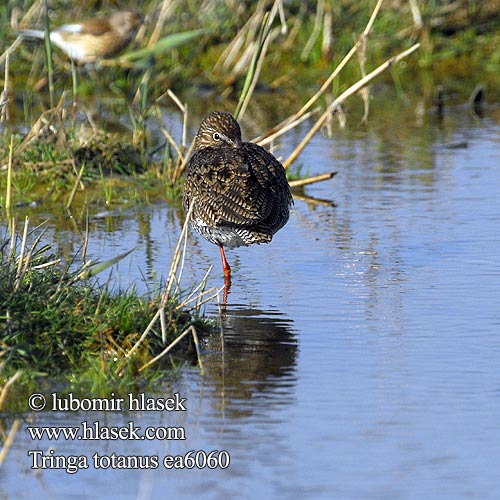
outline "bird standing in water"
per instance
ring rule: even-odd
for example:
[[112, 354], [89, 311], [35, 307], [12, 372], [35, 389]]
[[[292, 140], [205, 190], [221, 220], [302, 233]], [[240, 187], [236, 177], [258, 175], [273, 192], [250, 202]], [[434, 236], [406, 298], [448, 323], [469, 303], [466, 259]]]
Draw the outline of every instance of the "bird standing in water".
[[[95, 63], [96, 59], [110, 57], [117, 54], [131, 41], [142, 21], [141, 16], [135, 12], [125, 11], [118, 11], [107, 18], [94, 18], [81, 22], [63, 25], [50, 31], [50, 41], [58, 47], [70, 58], [79, 63]], [[43, 30], [28, 29], [17, 32], [20, 36], [33, 38], [44, 39], [46, 34]]]
[[284, 168], [274, 156], [259, 145], [249, 142], [242, 142], [240, 125], [230, 113], [215, 111], [204, 118], [195, 138], [194, 149], [187, 168], [184, 186], [183, 207], [186, 212], [193, 203], [191, 226], [210, 242], [219, 246], [225, 278], [226, 293], [231, 283], [231, 271], [224, 252], [224, 247], [230, 248], [270, 242], [274, 234], [288, 222], [290, 205], [294, 204]]

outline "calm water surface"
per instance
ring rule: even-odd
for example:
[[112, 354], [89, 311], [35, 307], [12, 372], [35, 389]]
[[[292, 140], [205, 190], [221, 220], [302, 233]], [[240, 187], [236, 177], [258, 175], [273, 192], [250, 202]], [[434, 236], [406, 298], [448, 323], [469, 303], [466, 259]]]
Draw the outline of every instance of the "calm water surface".
[[[162, 441], [34, 441], [21, 429], [0, 476], [0, 498], [181, 498], [495, 499], [499, 492], [500, 445], [500, 109], [491, 106], [481, 118], [464, 109], [452, 109], [439, 124], [430, 114], [419, 117], [409, 109], [388, 119], [335, 132], [333, 137], [317, 136], [299, 159], [312, 174], [337, 170], [334, 180], [309, 187], [306, 194], [335, 202], [336, 207], [296, 200], [289, 224], [266, 246], [238, 249], [227, 253], [234, 275], [222, 332], [205, 339], [204, 374], [196, 367], [185, 366], [174, 380], [159, 387], [157, 397], [177, 393], [186, 398], [187, 412], [93, 413], [38, 412], [30, 415], [26, 425], [79, 426], [82, 421], [100, 421], [103, 425], [178, 426], [185, 428], [186, 440]], [[93, 222], [90, 255], [104, 260], [138, 244], [138, 249], [115, 270], [116, 285], [144, 287], [143, 275], [152, 284], [155, 276], [166, 275], [181, 223], [178, 212], [164, 205]], [[70, 475], [63, 471], [45, 470], [37, 476], [30, 468], [29, 449], [47, 450], [51, 445], [61, 455], [154, 455], [161, 458], [194, 450], [227, 450], [231, 460], [228, 469], [156, 470], [96, 470], [93, 466]], [[223, 281], [217, 248], [191, 233], [183, 278], [186, 287], [198, 282], [212, 264], [209, 286], [221, 286]], [[287, 155], [311, 125], [289, 134], [277, 153]], [[205, 312], [217, 317], [217, 306], [211, 303]], [[69, 235], [59, 232], [54, 238], [67, 239]]]

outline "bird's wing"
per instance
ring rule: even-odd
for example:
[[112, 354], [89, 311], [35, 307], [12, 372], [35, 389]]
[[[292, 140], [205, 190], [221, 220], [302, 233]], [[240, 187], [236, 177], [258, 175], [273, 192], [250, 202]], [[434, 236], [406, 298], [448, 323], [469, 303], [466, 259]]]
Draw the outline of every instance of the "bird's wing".
[[281, 169], [283, 168], [275, 158], [263, 149], [251, 143], [249, 147], [229, 148], [206, 148], [194, 154], [190, 161], [185, 181], [185, 206], [189, 204], [189, 200], [195, 195], [197, 199], [194, 210], [194, 216], [213, 226], [243, 226], [257, 224], [268, 218], [273, 207], [276, 187], [276, 163]]

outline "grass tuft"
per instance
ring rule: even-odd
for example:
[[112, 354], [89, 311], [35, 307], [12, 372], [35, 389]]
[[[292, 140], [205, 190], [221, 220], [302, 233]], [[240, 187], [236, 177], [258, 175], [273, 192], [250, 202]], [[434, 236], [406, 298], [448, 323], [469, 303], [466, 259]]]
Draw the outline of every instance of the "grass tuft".
[[[180, 307], [181, 292], [169, 286], [169, 296], [142, 296], [133, 288], [126, 291], [110, 291], [108, 284], [100, 284], [96, 278], [81, 279], [88, 275], [89, 263], [74, 267], [57, 257], [51, 246], [42, 244], [43, 234], [38, 227], [31, 230], [26, 219], [22, 234], [17, 233], [12, 221], [11, 232], [0, 236], [0, 329], [3, 333], [0, 348], [0, 386], [5, 386], [13, 375], [20, 379], [10, 398], [8, 394], [4, 406], [9, 410], [25, 410], [25, 401], [19, 394], [26, 393], [45, 379], [49, 388], [56, 383], [63, 389], [104, 396], [114, 391], [133, 390], [165, 376], [165, 368], [173, 358], [165, 356], [168, 346], [188, 329], [194, 330], [192, 338], [198, 343], [196, 331], [204, 326], [199, 317], [199, 310]], [[184, 335], [180, 359], [185, 359], [191, 345], [191, 337]], [[154, 325], [160, 312], [162, 317], [161, 325]]]

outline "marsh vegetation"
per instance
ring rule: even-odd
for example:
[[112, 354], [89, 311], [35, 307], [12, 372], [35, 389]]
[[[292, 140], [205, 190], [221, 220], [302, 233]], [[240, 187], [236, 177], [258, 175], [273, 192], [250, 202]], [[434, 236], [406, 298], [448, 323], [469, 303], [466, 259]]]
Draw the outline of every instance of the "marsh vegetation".
[[[0, 38], [3, 87], [1, 103], [0, 176], [0, 202], [4, 224], [1, 242], [0, 311], [2, 380], [12, 396], [15, 386], [66, 381], [67, 386], [100, 394], [164, 376], [164, 365], [153, 362], [180, 333], [190, 330], [186, 338], [197, 338], [190, 328], [200, 324], [200, 304], [216, 295], [216, 290], [205, 290], [205, 283], [193, 284], [190, 291], [178, 290], [178, 262], [146, 298], [133, 290], [114, 290], [112, 283], [97, 281], [85, 257], [90, 215], [100, 212], [167, 201], [178, 207], [184, 171], [190, 154], [193, 129], [201, 115], [215, 106], [235, 113], [262, 146], [272, 147], [307, 119], [314, 123], [283, 162], [295, 188], [332, 177], [333, 171], [311, 180], [300, 160], [300, 154], [316, 133], [344, 125], [349, 118], [349, 99], [356, 94], [362, 123], [370, 119], [374, 84], [394, 87], [402, 100], [410, 92], [419, 92], [432, 107], [438, 86], [445, 88], [447, 99], [465, 102], [474, 88], [462, 75], [474, 73], [488, 95], [494, 95], [498, 87], [500, 34], [498, 15], [499, 2], [388, 1], [240, 2], [207, 0], [203, 2], [151, 1], [142, 3], [145, 20], [127, 51], [113, 59], [100, 61], [96, 65], [75, 67], [56, 47], [48, 51], [43, 43], [16, 38], [16, 29], [36, 26], [41, 28], [95, 15], [96, 2], [77, 4], [68, 11], [66, 2], [28, 2], [7, 1], [0, 8], [0, 21], [5, 28]], [[43, 227], [33, 227], [21, 217], [25, 206], [57, 212], [81, 234], [81, 253], [62, 258], [58, 249], [43, 239]], [[11, 408], [16, 408], [16, 398], [11, 398]]]

